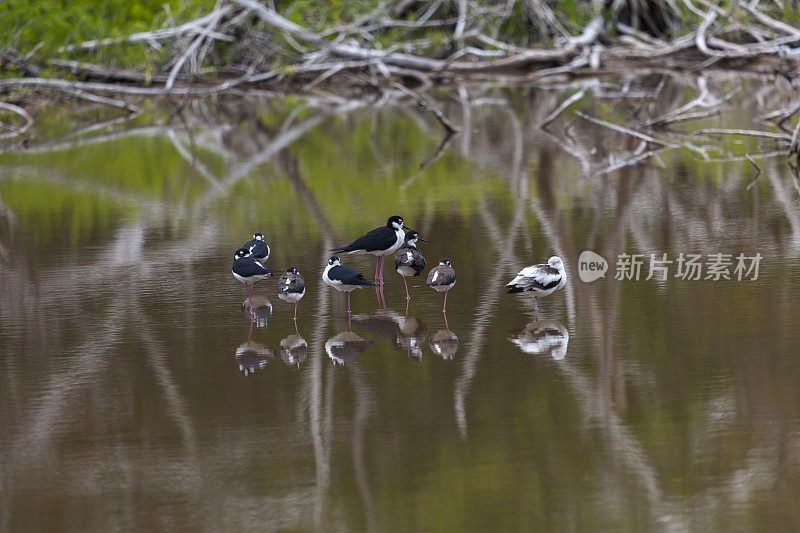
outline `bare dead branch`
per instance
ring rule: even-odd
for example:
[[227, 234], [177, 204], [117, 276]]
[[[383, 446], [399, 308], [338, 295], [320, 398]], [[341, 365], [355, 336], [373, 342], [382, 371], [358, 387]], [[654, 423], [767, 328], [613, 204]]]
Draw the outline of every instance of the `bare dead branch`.
[[[59, 48], [59, 52], [65, 52], [94, 50], [103, 47], [111, 45], [140, 43], [154, 41], [176, 37], [189, 33], [197, 33], [202, 32], [206, 24], [220, 15], [215, 11], [204, 16], [176, 27], [137, 33], [121, 39], [104, 39], [87, 41], [77, 44], [64, 46]], [[230, 42], [235, 41], [233, 37], [223, 34], [211, 33], [210, 37], [216, 39]], [[232, 6], [226, 6], [219, 9], [222, 15], [228, 15], [234, 11]]]
[[156, 74], [149, 77], [142, 73], [137, 71], [126, 69], [120, 69], [104, 65], [100, 65], [56, 58], [48, 61], [51, 66], [80, 76], [86, 79], [95, 80], [147, 84], [150, 82], [166, 82], [167, 76]]

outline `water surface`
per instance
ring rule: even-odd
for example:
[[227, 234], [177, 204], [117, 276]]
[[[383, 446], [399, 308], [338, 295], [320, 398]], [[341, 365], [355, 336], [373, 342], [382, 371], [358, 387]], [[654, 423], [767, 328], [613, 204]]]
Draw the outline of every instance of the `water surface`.
[[[800, 367], [798, 258], [800, 254], [799, 196], [784, 158], [759, 159], [760, 177], [747, 160], [702, 161], [770, 148], [750, 138], [702, 138], [641, 165], [616, 165], [642, 151], [638, 139], [578, 120], [569, 112], [544, 131], [536, 125], [576, 87], [551, 89], [469, 89], [466, 102], [445, 94], [439, 104], [463, 128], [437, 159], [418, 171], [437, 152], [443, 133], [432, 117], [411, 107], [353, 102], [233, 97], [189, 102], [181, 120], [167, 103], [155, 103], [136, 119], [120, 122], [107, 110], [42, 109], [37, 117], [38, 137], [25, 148], [8, 143], [0, 159], [0, 530], [407, 530], [787, 530], [800, 528]], [[401, 278], [387, 268], [384, 310], [374, 289], [353, 292], [352, 332], [348, 333], [345, 297], [322, 285], [320, 274], [331, 249], [384, 222], [396, 213], [431, 242], [421, 246], [430, 266], [447, 256], [458, 273], [444, 322], [441, 294], [416, 286], [408, 310]], [[259, 230], [272, 246], [271, 268], [298, 267], [309, 286], [294, 326], [291, 306], [277, 299], [274, 280], [257, 283], [256, 293], [270, 301], [254, 322], [242, 306], [245, 290], [229, 273], [234, 250]], [[680, 254], [762, 254], [757, 280], [682, 280], [671, 263], [667, 280], [646, 280], [650, 253], [676, 260]], [[778, 82], [716, 80], [708, 84], [719, 95], [744, 82], [745, 90], [728, 103], [724, 113], [689, 126], [757, 128], [756, 116], [784, 104], [791, 92]], [[570, 280], [565, 289], [540, 301], [538, 318], [530, 295], [506, 295], [503, 287], [519, 269], [556, 254], [564, 258]], [[577, 105], [586, 113], [633, 127], [628, 109], [599, 84]], [[669, 80], [660, 96], [646, 103], [652, 116], [695, 98], [695, 80]], [[578, 277], [578, 255], [592, 249], [611, 263], [605, 278], [587, 284]], [[614, 279], [619, 254], [642, 254], [646, 259], [640, 281]], [[374, 257], [344, 256], [345, 263], [372, 277]], [[113, 121], [104, 127], [80, 132], [96, 116]], [[647, 88], [659, 80], [633, 79]]]

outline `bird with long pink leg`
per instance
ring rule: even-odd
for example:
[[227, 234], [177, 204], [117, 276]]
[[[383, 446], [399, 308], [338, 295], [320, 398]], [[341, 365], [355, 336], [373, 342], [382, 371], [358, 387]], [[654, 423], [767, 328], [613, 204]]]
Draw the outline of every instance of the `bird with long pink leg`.
[[360, 254], [371, 254], [378, 257], [375, 276], [375, 283], [383, 286], [383, 268], [385, 257], [393, 253], [401, 247], [405, 240], [404, 229], [412, 230], [403, 224], [403, 218], [396, 215], [388, 218], [386, 225], [372, 230], [345, 246], [330, 250], [337, 253]]
[[275, 273], [279, 272], [267, 268], [259, 261], [251, 255], [249, 250], [245, 248], [241, 248], [235, 252], [232, 273], [234, 277], [245, 285], [250, 303], [251, 317], [254, 310], [250, 285], [257, 281], [269, 278]]
[[296, 267], [291, 266], [287, 268], [285, 273], [279, 278], [277, 286], [277, 292], [280, 299], [290, 303], [294, 303], [294, 314], [293, 319], [297, 321], [297, 305], [306, 293], [304, 279], [299, 273]]
[[442, 258], [437, 266], [430, 270], [427, 280], [427, 285], [436, 291], [445, 293], [443, 307], [443, 313], [446, 313], [446, 308], [447, 294], [451, 288], [455, 285], [456, 279], [456, 275], [449, 259]]

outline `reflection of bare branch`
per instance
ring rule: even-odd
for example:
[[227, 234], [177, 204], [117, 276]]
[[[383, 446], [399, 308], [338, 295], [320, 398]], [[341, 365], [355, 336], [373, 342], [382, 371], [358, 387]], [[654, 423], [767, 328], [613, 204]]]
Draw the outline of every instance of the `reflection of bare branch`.
[[[330, 480], [330, 446], [331, 442], [330, 424], [323, 424], [322, 409], [324, 405], [332, 406], [333, 402], [326, 402], [323, 397], [323, 373], [325, 334], [325, 325], [329, 314], [330, 300], [330, 291], [319, 289], [316, 310], [317, 319], [311, 338], [310, 354], [311, 360], [311, 370], [308, 374], [307, 383], [309, 410], [309, 424], [316, 466], [316, 483], [313, 493], [313, 503], [314, 507], [313, 520], [314, 526], [318, 528], [323, 526], [322, 516], [328, 487]], [[299, 171], [298, 164], [288, 153], [284, 152], [282, 157], [287, 175], [323, 237], [320, 259], [320, 264], [324, 264], [328, 256], [328, 250], [333, 247], [334, 235], [330, 224], [305, 183]], [[332, 384], [329, 384], [329, 395], [333, 390]]]
[[355, 407], [355, 418], [353, 424], [353, 440], [352, 449], [354, 469], [367, 521], [369, 531], [375, 531], [379, 530], [378, 526], [374, 499], [366, 471], [364, 443], [367, 420], [372, 409], [373, 397], [368, 388], [364, 383], [359, 368], [354, 368], [350, 373], [356, 394], [354, 399]]
[[625, 127], [596, 118], [578, 111], [575, 114], [586, 120], [624, 134], [639, 138], [649, 143], [659, 144], [659, 145], [673, 148], [678, 146], [676, 145], [641, 133]]
[[349, 112], [364, 105], [359, 101], [353, 101], [338, 107], [319, 112], [304, 120], [276, 136], [270, 143], [246, 161], [239, 164], [237, 168], [233, 171], [220, 182], [220, 187], [210, 190], [194, 203], [192, 207], [195, 212], [199, 211], [228, 190], [251, 172], [253, 168], [270, 160], [279, 152], [301, 137], [310, 130], [321, 123], [327, 117], [337, 113], [341, 114]]
[[10, 133], [6, 134], [0, 134], [0, 139], [8, 138], [16, 136], [24, 136], [25, 132], [33, 125], [34, 121], [33, 117], [24, 109], [16, 105], [5, 102], [0, 102], [0, 108], [9, 111], [18, 115], [25, 120], [25, 124], [19, 128], [0, 122], [0, 127], [9, 130]]
[[198, 158], [196, 153], [190, 153], [178, 138], [175, 130], [171, 129], [168, 132], [168, 136], [174, 147], [181, 157], [209, 182], [214, 189], [220, 186], [218, 180]]
[[48, 445], [53, 445], [53, 438], [63, 424], [67, 424], [83, 419], [83, 409], [70, 409], [70, 406], [81, 400], [79, 392], [90, 387], [111, 362], [107, 355], [111, 353], [124, 332], [124, 324], [122, 319], [126, 311], [124, 307], [119, 307], [111, 312], [104, 323], [94, 330], [83, 343], [70, 350], [72, 354], [68, 370], [63, 369], [54, 375], [43, 388], [44, 392], [34, 408], [28, 410], [26, 418], [26, 431], [19, 434], [11, 451], [14, 465], [27, 465], [23, 468], [31, 475], [36, 467], [46, 468], [45, 449]]
[[791, 230], [791, 248], [794, 254], [800, 254], [800, 216], [798, 216], [796, 203], [792, 201], [792, 196], [787, 189], [787, 187], [777, 176], [776, 172], [767, 172], [766, 174], [772, 187], [773, 194], [777, 204], [783, 208], [784, 214]]
[[[524, 222], [524, 214], [525, 210], [524, 197], [517, 196], [515, 214], [505, 239], [500, 238], [499, 230], [486, 204], [479, 210], [486, 226], [491, 231], [495, 227], [494, 235], [489, 240], [493, 245], [497, 254], [501, 256], [499, 263], [505, 265], [506, 269], [499, 268], [494, 270], [494, 276], [484, 284], [486, 292], [478, 298], [482, 305], [477, 311], [471, 330], [471, 336], [459, 376], [455, 384], [454, 399], [454, 407], [456, 414], [456, 419], [462, 439], [467, 437], [467, 422], [465, 401], [477, 368], [477, 363], [482, 350], [485, 332], [490, 317], [494, 315], [493, 310], [503, 292], [504, 278], [510, 272], [509, 268], [513, 261], [513, 245]], [[522, 181], [521, 176], [517, 180]]]
[[445, 130], [447, 136], [457, 133], [459, 130], [455, 128], [443, 112], [434, 104], [424, 98], [416, 92], [400, 84], [396, 84], [392, 85], [399, 91], [411, 96], [421, 108], [433, 114]]
[[565, 375], [580, 403], [581, 411], [588, 421], [594, 421], [608, 430], [608, 439], [606, 443], [606, 450], [610, 455], [618, 457], [632, 475], [638, 480], [653, 508], [657, 522], [669, 525], [670, 530], [679, 531], [689, 531], [686, 517], [679, 507], [666, 498], [659, 487], [658, 474], [647, 458], [647, 454], [638, 440], [613, 412], [607, 409], [607, 403], [601, 399], [602, 394], [580, 370], [566, 359], [555, 365], [561, 373]]
[[586, 91], [585, 87], [576, 92], [566, 99], [554, 110], [539, 124], [539, 128], [544, 129], [562, 113], [568, 107], [583, 97]]
[[422, 162], [417, 172], [406, 180], [399, 188], [404, 189], [411, 185], [423, 172], [426, 168], [438, 160], [455, 137], [455, 133], [447, 133], [442, 140], [434, 154]]

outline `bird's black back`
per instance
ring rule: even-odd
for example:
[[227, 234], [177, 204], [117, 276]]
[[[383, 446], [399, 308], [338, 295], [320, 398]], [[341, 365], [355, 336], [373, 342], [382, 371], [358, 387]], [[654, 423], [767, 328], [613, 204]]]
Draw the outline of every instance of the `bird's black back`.
[[347, 245], [343, 247], [332, 249], [335, 252], [348, 252], [362, 250], [369, 252], [388, 249], [397, 242], [397, 235], [391, 227], [387, 226], [374, 229]]
[[252, 256], [247, 256], [235, 260], [232, 267], [233, 272], [243, 277], [247, 277], [267, 274], [270, 271], [265, 267]]
[[250, 251], [250, 254], [257, 259], [262, 259], [269, 256], [270, 251], [269, 247], [264, 241], [258, 240], [252, 240], [243, 245], [243, 247]]
[[369, 286], [374, 286], [374, 284], [363, 277], [363, 275], [350, 267], [342, 265], [338, 265], [331, 268], [328, 272], [328, 277], [332, 280], [336, 280], [341, 282], [346, 285]]

